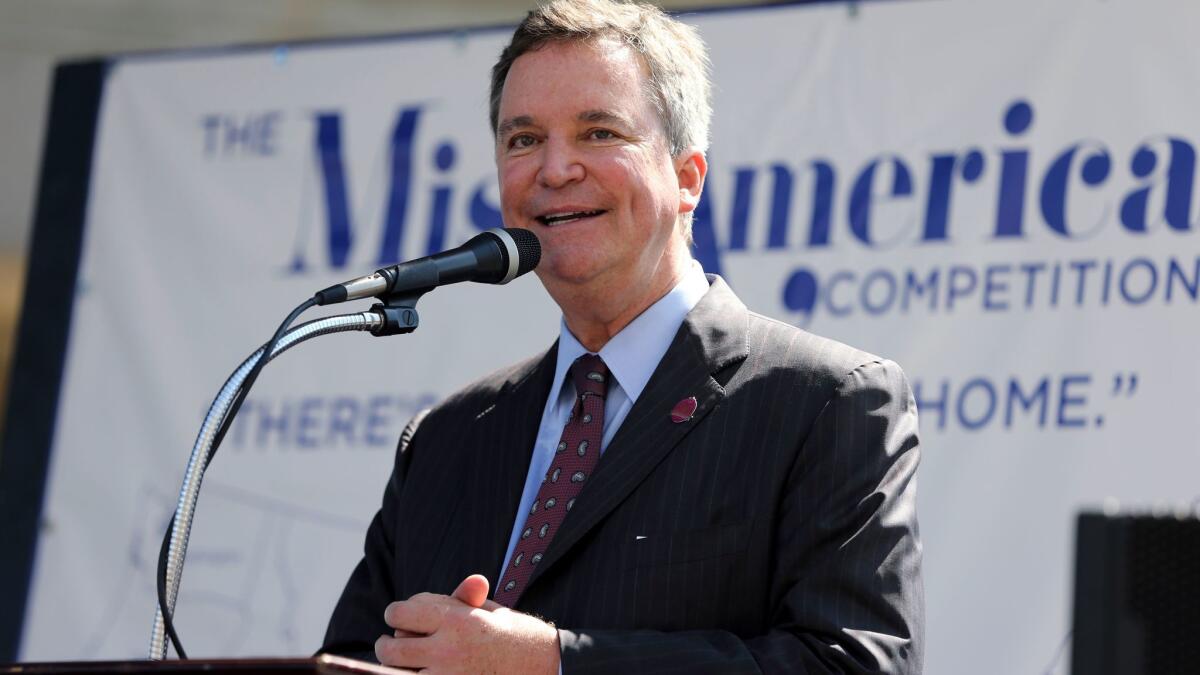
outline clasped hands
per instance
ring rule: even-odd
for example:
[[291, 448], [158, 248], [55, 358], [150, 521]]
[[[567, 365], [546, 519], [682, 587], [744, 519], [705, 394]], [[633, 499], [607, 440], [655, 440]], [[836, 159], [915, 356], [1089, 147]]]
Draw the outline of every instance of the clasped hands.
[[553, 675], [559, 671], [559, 653], [558, 632], [553, 626], [533, 616], [515, 611], [488, 599], [489, 581], [477, 573], [466, 578], [450, 596], [422, 592], [405, 601], [392, 602], [385, 610], [384, 619], [394, 630], [394, 636], [383, 635], [375, 642], [375, 653], [381, 664], [421, 670], [430, 675], [458, 673], [542, 673]]

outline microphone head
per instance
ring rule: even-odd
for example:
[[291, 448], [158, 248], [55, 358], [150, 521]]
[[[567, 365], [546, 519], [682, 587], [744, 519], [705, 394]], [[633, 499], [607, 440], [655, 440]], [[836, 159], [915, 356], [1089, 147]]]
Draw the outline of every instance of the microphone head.
[[518, 262], [516, 276], [521, 276], [535, 269], [540, 262], [541, 254], [541, 247], [540, 242], [534, 233], [526, 229], [516, 228], [504, 228], [504, 232], [511, 236], [516, 247]]
[[503, 259], [503, 269], [497, 278], [487, 280], [491, 283], [504, 284], [517, 277], [532, 271], [539, 264], [541, 256], [540, 242], [530, 230], [519, 228], [495, 228], [485, 232], [482, 236], [491, 235], [497, 240]]

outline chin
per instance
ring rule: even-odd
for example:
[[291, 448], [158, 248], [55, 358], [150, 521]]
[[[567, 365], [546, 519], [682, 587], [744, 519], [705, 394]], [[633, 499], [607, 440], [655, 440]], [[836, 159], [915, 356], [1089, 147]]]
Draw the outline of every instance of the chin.
[[585, 284], [596, 278], [601, 270], [589, 260], [582, 259], [578, 256], [560, 256], [544, 257], [536, 271], [544, 285], [553, 285], [568, 286]]

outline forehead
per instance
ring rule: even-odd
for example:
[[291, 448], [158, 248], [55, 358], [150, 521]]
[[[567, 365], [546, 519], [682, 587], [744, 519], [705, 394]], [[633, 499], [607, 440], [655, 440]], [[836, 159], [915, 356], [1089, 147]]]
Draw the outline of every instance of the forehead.
[[574, 116], [578, 111], [616, 109], [636, 114], [648, 105], [645, 95], [648, 69], [640, 55], [626, 45], [612, 39], [603, 38], [589, 41], [552, 41], [523, 54], [514, 61], [506, 78], [500, 101], [500, 121], [517, 116], [537, 118], [561, 114]]

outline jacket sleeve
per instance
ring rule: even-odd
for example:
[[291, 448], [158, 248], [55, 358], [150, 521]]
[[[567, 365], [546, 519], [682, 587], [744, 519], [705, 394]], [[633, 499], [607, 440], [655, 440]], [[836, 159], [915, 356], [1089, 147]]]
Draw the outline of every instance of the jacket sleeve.
[[420, 424], [429, 411], [425, 409], [412, 419], [401, 434], [397, 450], [394, 468], [385, 489], [381, 507], [374, 517], [367, 531], [364, 547], [364, 556], [352, 573], [332, 614], [322, 646], [318, 653], [329, 653], [375, 662], [374, 644], [379, 636], [393, 633], [383, 618], [385, 608], [396, 596], [391, 576], [395, 560], [393, 535], [399, 498], [402, 492], [412, 455], [410, 445]]
[[922, 670], [924, 613], [920, 547], [915, 507], [915, 474], [919, 456], [915, 402], [901, 369], [891, 361], [875, 361], [859, 366], [844, 376], [799, 448], [776, 513], [771, 628], [762, 635], [740, 637], [723, 630], [680, 632], [559, 629], [564, 673], [659, 672], [716, 673], [875, 673], [918, 674]]

